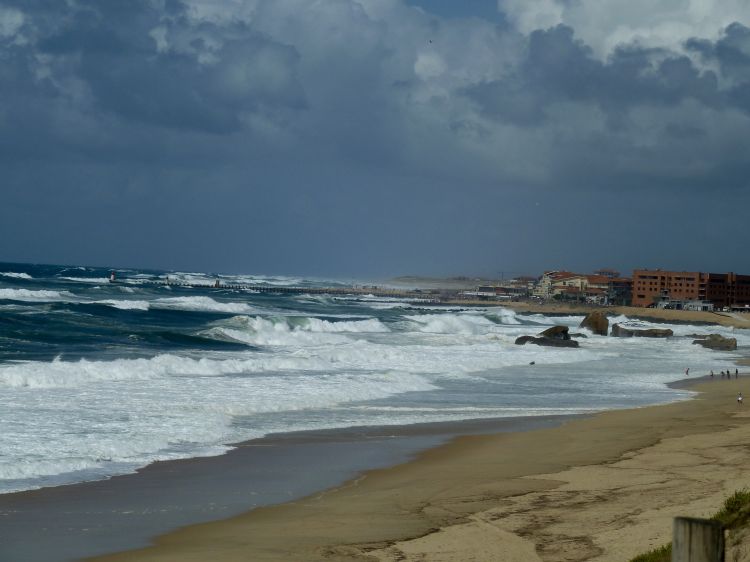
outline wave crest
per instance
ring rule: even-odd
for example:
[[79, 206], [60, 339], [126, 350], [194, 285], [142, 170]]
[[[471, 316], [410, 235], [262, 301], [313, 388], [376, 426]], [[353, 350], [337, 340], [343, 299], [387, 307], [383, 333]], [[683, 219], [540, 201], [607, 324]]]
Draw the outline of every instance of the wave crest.
[[47, 302], [63, 300], [74, 297], [74, 295], [64, 291], [38, 290], [18, 289], [4, 288], [0, 290], [0, 299], [35, 302]]

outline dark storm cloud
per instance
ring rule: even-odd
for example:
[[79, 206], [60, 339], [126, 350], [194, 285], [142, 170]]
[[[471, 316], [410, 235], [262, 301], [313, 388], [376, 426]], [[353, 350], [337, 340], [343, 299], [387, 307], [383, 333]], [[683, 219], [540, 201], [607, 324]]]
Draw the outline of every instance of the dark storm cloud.
[[[369, 274], [487, 272], [503, 261], [505, 270], [537, 271], [549, 266], [607, 265], [607, 250], [622, 241], [617, 229], [628, 227], [633, 212], [649, 219], [620, 252], [631, 266], [653, 235], [664, 231], [651, 207], [669, 208], [677, 216], [736, 217], [749, 170], [750, 86], [748, 28], [730, 24], [718, 38], [693, 37], [680, 48], [621, 44], [602, 57], [571, 26], [555, 25], [525, 32], [502, 13], [488, 14], [493, 2], [478, 0], [465, 6], [396, 0], [238, 0], [0, 1], [0, 155], [3, 201], [0, 211], [0, 258], [279, 272]], [[594, 241], [588, 240], [585, 219], [592, 204], [609, 227]], [[687, 247], [673, 252], [674, 261], [693, 259]], [[551, 241], [545, 233], [549, 227], [567, 232]], [[680, 241], [688, 232], [679, 228], [667, 236]], [[590, 248], [590, 258], [569, 248]]]
[[[564, 136], [547, 162], [562, 189], [626, 190], [631, 193], [644, 188], [652, 191], [703, 190], [708, 186], [715, 188], [745, 188], [749, 171], [747, 147], [738, 140], [750, 132], [750, 124], [747, 120], [749, 83], [742, 82], [722, 87], [715, 71], [709, 68], [700, 68], [688, 56], [661, 49], [646, 49], [635, 45], [621, 46], [604, 60], [596, 58], [591, 49], [575, 36], [573, 29], [560, 25], [553, 28], [531, 32], [516, 71], [501, 79], [467, 88], [466, 94], [478, 104], [484, 114], [499, 122]], [[699, 46], [704, 57], [727, 51], [726, 42], [735, 42], [741, 26], [732, 25], [718, 42], [702, 41]], [[733, 52], [729, 57], [735, 69], [741, 56]], [[721, 63], [722, 78], [732, 77]], [[572, 112], [576, 117], [568, 121], [561, 113]], [[587, 119], [599, 124], [593, 127], [585, 127]], [[687, 44], [697, 50], [695, 40]], [[736, 120], [738, 110], [745, 114]], [[721, 123], [735, 119], [734, 124]]]
[[[39, 5], [36, 13], [27, 11], [37, 42], [11, 48], [12, 57], [27, 75], [36, 67], [44, 67], [50, 74], [47, 96], [65, 96], [65, 81], [75, 80], [90, 98], [94, 109], [116, 116], [128, 122], [137, 121], [145, 124], [218, 133], [232, 132], [241, 128], [241, 113], [266, 108], [298, 109], [304, 105], [303, 91], [295, 76], [298, 55], [292, 47], [276, 43], [239, 24], [220, 29], [210, 24], [192, 25], [187, 19], [182, 5], [169, 1], [165, 9], [146, 1], [122, 2], [88, 2], [77, 2], [74, 8], [60, 13], [61, 2]], [[178, 49], [159, 50], [159, 36], [166, 40], [177, 40]], [[50, 14], [55, 14], [60, 18], [52, 24]], [[201, 62], [201, 56], [213, 59], [208, 63]]]
[[703, 60], [718, 64], [722, 74], [732, 84], [727, 89], [726, 95], [728, 102], [740, 108], [746, 112], [750, 112], [750, 29], [739, 23], [734, 23], [727, 28], [723, 37], [715, 42], [699, 39], [691, 39], [686, 44], [687, 48], [701, 55]]
[[687, 99], [694, 99], [707, 106], [715, 107], [721, 102], [715, 72], [698, 70], [688, 57], [632, 46], [619, 48], [605, 61], [596, 60], [590, 48], [574, 37], [574, 30], [563, 24], [547, 30], [538, 30], [531, 33], [525, 55], [514, 74], [500, 80], [480, 84], [469, 89], [466, 93], [479, 102], [484, 110], [490, 115], [523, 125], [541, 124], [547, 118], [546, 109], [556, 102], [590, 102], [608, 113], [619, 114], [637, 106], [651, 104], [671, 106]]
[[750, 79], [750, 29], [739, 23], [734, 23], [726, 28], [724, 36], [714, 42], [705, 39], [697, 38], [690, 39], [685, 43], [689, 49], [701, 54], [705, 59], [720, 62], [722, 73], [729, 77], [743, 79]]

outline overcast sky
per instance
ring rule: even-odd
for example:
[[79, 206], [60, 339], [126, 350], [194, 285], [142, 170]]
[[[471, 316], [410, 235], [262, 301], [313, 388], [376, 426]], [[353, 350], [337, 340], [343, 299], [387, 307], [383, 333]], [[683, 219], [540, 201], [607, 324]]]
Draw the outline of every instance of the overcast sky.
[[542, 270], [653, 267], [750, 273], [750, 189], [750, 3], [743, 0], [111, 0], [0, 0], [0, 261], [117, 265], [178, 269], [381, 278], [401, 274], [452, 275], [538, 273]]

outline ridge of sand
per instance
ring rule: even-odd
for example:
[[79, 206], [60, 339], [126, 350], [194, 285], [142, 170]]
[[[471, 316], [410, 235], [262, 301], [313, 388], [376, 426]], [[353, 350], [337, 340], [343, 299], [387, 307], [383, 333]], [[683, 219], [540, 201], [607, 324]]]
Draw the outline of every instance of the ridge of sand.
[[[412, 462], [386, 469], [370, 471], [343, 486], [291, 503], [258, 509], [232, 519], [188, 527], [158, 538], [154, 547], [98, 558], [102, 561], [234, 560], [423, 561], [622, 561], [670, 540], [672, 516], [706, 516], [718, 510], [726, 496], [750, 483], [750, 412], [735, 403], [736, 392], [750, 393], [750, 378], [735, 380], [717, 379], [695, 387], [701, 393], [697, 399], [660, 406], [605, 412], [587, 419], [575, 419], [559, 427], [522, 433], [460, 437], [443, 446], [425, 452]], [[739, 546], [728, 560], [749, 560]]]

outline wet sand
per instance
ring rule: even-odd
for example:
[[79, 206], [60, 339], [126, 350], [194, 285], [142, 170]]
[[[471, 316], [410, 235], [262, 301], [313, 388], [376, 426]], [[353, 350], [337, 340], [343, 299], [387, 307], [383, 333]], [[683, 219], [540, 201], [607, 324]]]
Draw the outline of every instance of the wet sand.
[[94, 482], [0, 495], [0, 561], [67, 562], [89, 556], [147, 546], [152, 537], [187, 525], [228, 518], [261, 506], [295, 500], [341, 484], [368, 469], [391, 466], [408, 461], [418, 452], [445, 442], [457, 435], [529, 430], [559, 424], [562, 417], [522, 418], [364, 428], [352, 428], [279, 434], [242, 443], [225, 455], [155, 463], [134, 473]]
[[728, 494], [750, 483], [750, 405], [739, 406], [735, 399], [739, 391], [750, 395], [750, 376], [702, 381], [693, 388], [701, 393], [693, 400], [661, 406], [609, 412], [569, 421], [561, 426], [527, 432], [464, 436], [419, 454], [415, 460], [394, 467], [369, 471], [341, 486], [281, 505], [263, 507], [227, 520], [187, 527], [157, 538], [153, 547], [96, 559], [103, 561], [367, 560], [372, 561], [546, 561], [575, 560], [622, 561], [670, 540], [672, 517], [679, 515], [703, 517], [715, 512]]

